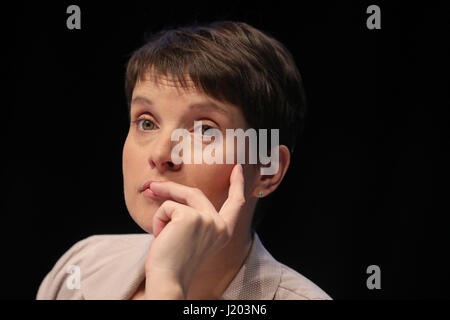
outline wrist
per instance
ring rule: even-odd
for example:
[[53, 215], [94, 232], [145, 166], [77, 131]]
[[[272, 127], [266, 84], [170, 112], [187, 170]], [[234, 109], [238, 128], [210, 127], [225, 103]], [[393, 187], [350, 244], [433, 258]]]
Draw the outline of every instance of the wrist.
[[150, 273], [146, 275], [145, 299], [152, 300], [185, 300], [187, 296], [187, 292], [181, 283], [181, 281], [176, 277], [172, 275], [157, 273]]

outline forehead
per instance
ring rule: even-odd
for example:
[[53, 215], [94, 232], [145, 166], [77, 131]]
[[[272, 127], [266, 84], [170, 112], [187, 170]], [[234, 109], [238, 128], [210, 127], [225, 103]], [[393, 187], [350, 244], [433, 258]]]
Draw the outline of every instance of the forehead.
[[139, 105], [143, 104], [150, 105], [169, 105], [172, 107], [178, 107], [187, 108], [186, 111], [206, 110], [219, 113], [223, 116], [228, 118], [235, 126], [246, 126], [246, 122], [244, 116], [240, 107], [216, 100], [195, 87], [194, 82], [187, 76], [185, 80], [184, 86], [176, 79], [172, 77], [162, 76], [151, 76], [147, 74], [144, 78], [137, 81], [133, 93], [131, 103], [131, 109], [133, 109], [133, 105]]
[[142, 79], [138, 79], [133, 90], [133, 98], [138, 95], [150, 96], [154, 99], [161, 98], [168, 98], [189, 100], [190, 99], [209, 99], [206, 95], [195, 87], [194, 82], [187, 76], [184, 81], [184, 85], [178, 80], [171, 77], [160, 75], [151, 75], [147, 74]]

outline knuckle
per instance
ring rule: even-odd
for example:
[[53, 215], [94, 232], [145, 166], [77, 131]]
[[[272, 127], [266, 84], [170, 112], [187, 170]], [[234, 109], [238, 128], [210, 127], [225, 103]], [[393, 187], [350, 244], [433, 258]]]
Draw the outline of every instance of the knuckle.
[[194, 193], [198, 195], [203, 195], [203, 194], [202, 190], [196, 187], [194, 188], [193, 189]]
[[201, 222], [201, 218], [198, 212], [194, 210], [187, 210], [187, 216], [193, 221], [199, 223], [197, 222]]
[[181, 215], [184, 221], [191, 223], [195, 223], [198, 219], [198, 215], [196, 214], [195, 210], [183, 209], [183, 214]]
[[219, 234], [223, 234], [227, 232], [227, 229], [226, 225], [223, 221], [219, 220], [220, 221], [216, 223], [216, 227], [217, 231]]
[[207, 226], [210, 227], [214, 226], [214, 220], [210, 217], [206, 215], [201, 217], [202, 222]]
[[222, 242], [227, 242], [231, 239], [231, 235], [227, 226], [225, 222], [221, 221], [223, 222], [218, 223], [217, 226], [217, 230]]
[[193, 197], [197, 194], [196, 188], [190, 188], [187, 193], [188, 196], [192, 198]]
[[245, 204], [246, 203], [246, 199], [242, 196], [238, 196], [235, 201], [238, 205], [238, 206], [242, 208]]
[[167, 200], [163, 202], [160, 207], [165, 208], [166, 208], [172, 205], [172, 201], [171, 200]]

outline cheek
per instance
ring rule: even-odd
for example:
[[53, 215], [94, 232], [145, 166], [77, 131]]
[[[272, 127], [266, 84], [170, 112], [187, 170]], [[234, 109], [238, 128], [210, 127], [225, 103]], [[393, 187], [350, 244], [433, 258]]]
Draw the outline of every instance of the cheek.
[[136, 146], [127, 138], [124, 144], [122, 158], [123, 182], [125, 202], [128, 211], [133, 220], [145, 231], [148, 233], [152, 233], [152, 220], [153, 216], [160, 204], [152, 203], [147, 203], [141, 194], [138, 193], [139, 182], [143, 179], [142, 175], [145, 165], [145, 161], [142, 161], [144, 155], [140, 149]]
[[128, 137], [126, 141], [125, 141], [122, 153], [122, 166], [123, 184], [125, 199], [127, 207], [129, 206], [129, 195], [130, 193], [128, 192], [129, 186], [128, 188], [130, 178], [130, 174], [129, 170], [131, 166], [130, 165], [130, 150], [128, 141]]
[[[142, 155], [139, 154], [139, 149], [135, 146], [133, 144], [130, 140], [131, 139], [127, 138], [124, 144], [122, 156], [122, 166], [124, 177], [128, 178], [128, 177], [134, 173], [132, 172], [137, 170], [140, 163], [138, 162], [142, 162]], [[126, 182], [130, 179], [126, 179], [126, 181], [124, 182]]]
[[137, 186], [136, 184], [139, 170], [142, 165], [139, 160], [139, 159], [143, 159], [139, 155], [138, 149], [134, 147], [127, 137], [127, 139], [124, 144], [122, 158], [122, 166], [123, 180], [125, 199], [128, 203], [129, 198], [135, 194]]
[[192, 166], [192, 171], [189, 175], [192, 179], [191, 185], [200, 189], [205, 194], [215, 207], [218, 212], [228, 196], [229, 180], [234, 165], [217, 164], [209, 165], [205, 164], [201, 165]]
[[123, 148], [122, 159], [122, 167], [124, 182], [125, 185], [128, 180], [129, 170], [131, 166], [130, 165], [130, 157], [131, 149], [130, 151], [128, 140], [126, 140]]

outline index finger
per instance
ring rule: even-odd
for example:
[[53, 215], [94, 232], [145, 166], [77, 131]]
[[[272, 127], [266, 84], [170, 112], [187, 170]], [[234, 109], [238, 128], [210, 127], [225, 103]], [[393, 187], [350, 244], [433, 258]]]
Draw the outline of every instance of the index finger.
[[219, 212], [220, 215], [234, 228], [237, 222], [240, 210], [241, 210], [245, 203], [245, 191], [244, 193], [245, 184], [242, 165], [240, 164], [236, 164], [233, 169], [230, 178], [230, 185], [229, 190], [228, 197]]
[[202, 193], [191, 187], [174, 182], [170, 181], [155, 181], [150, 184], [150, 188], [156, 195], [175, 200], [175, 201], [189, 206], [199, 211], [208, 211], [208, 212], [212, 210], [216, 211], [214, 207], [207, 197]]

